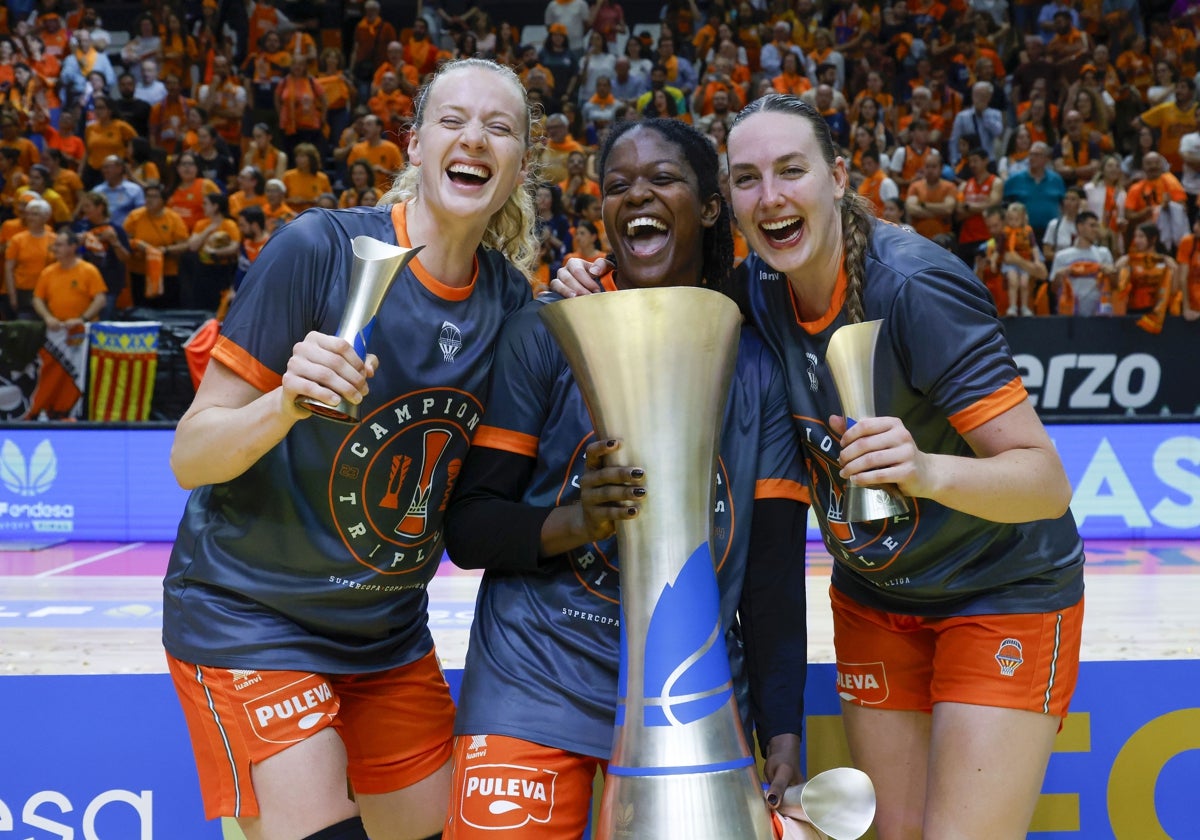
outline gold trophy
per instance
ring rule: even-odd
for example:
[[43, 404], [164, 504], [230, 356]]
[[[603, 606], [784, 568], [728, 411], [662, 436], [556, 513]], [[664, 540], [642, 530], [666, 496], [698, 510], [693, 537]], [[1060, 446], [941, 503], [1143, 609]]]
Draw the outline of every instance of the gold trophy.
[[[874, 371], [875, 348], [883, 320], [873, 320], [839, 327], [830, 338], [826, 351], [826, 363], [832, 376], [849, 427], [857, 420], [875, 416]], [[861, 522], [884, 519], [909, 513], [908, 502], [895, 486], [865, 487], [851, 483], [847, 488], [844, 515], [847, 522]]]
[[[406, 248], [389, 244], [361, 234], [352, 240], [353, 262], [345, 307], [336, 335], [350, 343], [359, 357], [365, 359], [367, 352], [367, 342], [374, 327], [377, 312], [393, 282], [407, 264], [424, 246]], [[354, 424], [359, 422], [359, 406], [344, 399], [334, 406], [306, 397], [299, 397], [295, 403], [317, 415], [340, 422]]]
[[696, 840], [772, 840], [770, 818], [736, 707], [710, 543], [717, 452], [740, 335], [741, 314], [734, 302], [719, 293], [693, 286], [617, 291], [560, 301], [543, 307], [542, 317], [565, 353], [600, 439], [621, 438], [621, 446], [607, 464], [644, 466], [651, 488], [637, 518], [616, 525], [621, 567], [621, 653], [613, 750], [602, 798], [597, 840], [660, 840], [669, 836]]

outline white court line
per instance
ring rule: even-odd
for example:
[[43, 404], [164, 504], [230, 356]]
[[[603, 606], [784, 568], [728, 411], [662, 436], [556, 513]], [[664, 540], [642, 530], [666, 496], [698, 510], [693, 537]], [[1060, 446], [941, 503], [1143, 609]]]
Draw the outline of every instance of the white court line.
[[79, 560], [72, 563], [33, 575], [32, 578], [46, 578], [81, 567], [88, 564], [143, 546], [145, 542], [136, 542]]

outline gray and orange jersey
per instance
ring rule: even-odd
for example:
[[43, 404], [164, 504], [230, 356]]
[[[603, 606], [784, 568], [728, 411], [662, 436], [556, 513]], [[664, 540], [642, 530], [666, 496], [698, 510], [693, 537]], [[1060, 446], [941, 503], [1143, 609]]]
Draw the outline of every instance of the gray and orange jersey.
[[[494, 345], [503, 322], [530, 300], [529, 283], [496, 251], [479, 249], [471, 286], [456, 289], [442, 284], [415, 259], [401, 273], [382, 302], [366, 346], [380, 360], [355, 426], [313, 417], [298, 423], [282, 441], [236, 480], [195, 490], [188, 500], [165, 580], [164, 645], [173, 656], [192, 663], [225, 667], [347, 673], [386, 669], [414, 661], [430, 650], [426, 587], [442, 559], [445, 507], [459, 469], [483, 415]], [[354, 236], [368, 235], [389, 244], [408, 245], [402, 205], [396, 207], [306, 212], [274, 235], [252, 266], [223, 325], [213, 357], [264, 393], [278, 387], [294, 345], [311, 330], [335, 335], [346, 302]]]
[[[956, 511], [927, 499], [910, 499], [910, 514], [872, 522], [851, 523], [845, 515], [846, 480], [837, 475], [840, 439], [829, 426], [830, 415], [844, 415], [825, 357], [831, 335], [846, 323], [844, 274], [839, 276], [831, 307], [818, 321], [802, 322], [788, 280], [752, 254], [745, 264], [751, 317], [786, 368], [791, 409], [802, 440], [811, 499], [827, 547], [835, 559], [833, 584], [865, 605], [889, 611], [933, 616], [1044, 611], [1076, 604], [1082, 594], [1083, 548], [1071, 512], [1057, 519], [1015, 524], [995, 523]], [[987, 289], [954, 255], [909, 230], [877, 222], [873, 227], [866, 259], [865, 320], [882, 319], [874, 361], [875, 414], [901, 418], [921, 451], [973, 457], [964, 435], [1028, 398]]]

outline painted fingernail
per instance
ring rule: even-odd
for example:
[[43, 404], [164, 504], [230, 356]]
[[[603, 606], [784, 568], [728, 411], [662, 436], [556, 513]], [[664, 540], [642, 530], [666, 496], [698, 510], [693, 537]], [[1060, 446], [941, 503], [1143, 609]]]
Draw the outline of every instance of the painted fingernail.
[[646, 488], [637, 487], [639, 488], [634, 488], [632, 492], [634, 496], [642, 497], [646, 495]]
[[640, 478], [644, 477], [645, 473], [643, 469], [639, 468], [633, 468], [630, 473], [631, 477], [636, 478]]
[[767, 803], [773, 807], [779, 805], [779, 796], [774, 793], [770, 793], [767, 797]]
[[637, 507], [629, 507], [627, 510], [628, 515], [631, 517], [636, 517], [639, 511]]
[[613, 448], [617, 446], [617, 441], [614, 439], [607, 440], [605, 445], [609, 448]]

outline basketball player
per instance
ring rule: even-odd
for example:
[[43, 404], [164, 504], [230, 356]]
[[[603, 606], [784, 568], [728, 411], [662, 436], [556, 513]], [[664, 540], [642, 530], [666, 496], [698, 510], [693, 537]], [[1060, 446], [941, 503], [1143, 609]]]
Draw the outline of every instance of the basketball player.
[[[620, 442], [596, 440], [586, 407], [561, 350], [541, 322], [538, 311], [553, 296], [535, 301], [507, 324], [497, 349], [492, 398], [448, 514], [448, 551], [457, 565], [486, 569], [479, 593], [456, 725], [455, 776], [446, 836], [457, 839], [577, 840], [587, 825], [593, 778], [607, 763], [612, 746], [620, 646], [619, 569], [614, 523], [637, 516], [640, 500], [655, 492], [655, 477], [636, 468], [603, 466]], [[722, 623], [743, 717], [754, 721], [773, 795], [798, 780], [806, 649], [803, 552], [807, 509], [781, 371], [752, 328], [743, 332], [721, 441], [713, 551], [718, 563]], [[719, 194], [717, 155], [703, 135], [678, 120], [658, 119], [616, 125], [600, 158], [604, 223], [616, 253], [618, 269], [604, 279], [605, 291], [672, 285], [701, 285], [729, 293], [733, 246], [729, 213]]]
[[[1071, 490], [1060, 459], [1027, 396], [988, 293], [960, 261], [907, 230], [879, 223], [848, 186], [847, 170], [819, 113], [795, 97], [769, 94], [741, 110], [729, 134], [728, 151], [733, 212], [753, 252], [745, 263], [751, 316], [786, 367], [791, 410], [806, 446], [811, 500], [835, 560], [831, 593], [843, 719], [854, 764], [872, 778], [877, 796], [876, 829], [880, 840], [954, 837], [1025, 838], [1052, 749], [1077, 681], [1083, 607], [1083, 547], [1069, 509]], [[843, 324], [883, 318], [874, 374], [888, 416], [845, 419], [824, 359], [828, 338]], [[838, 513], [849, 481], [867, 486], [895, 484], [910, 501], [911, 514], [867, 523], [846, 523]]]
[[[504, 320], [530, 299], [527, 274], [536, 251], [531, 199], [522, 186], [531, 125], [523, 88], [511, 70], [484, 60], [449, 63], [423, 92], [408, 149], [410, 163], [380, 207], [309, 211], [277, 231], [251, 267], [225, 323], [194, 402], [178, 425], [171, 465], [189, 497], [165, 581], [164, 642], [196, 753], [207, 817], [234, 816], [249, 840], [407, 840], [439, 837], [448, 803], [453, 706], [427, 627], [426, 590], [442, 554], [442, 511], [483, 409], [494, 341]], [[403, 271], [381, 305], [366, 361], [335, 333], [346, 302], [352, 239], [360, 235], [425, 250]], [[295, 402], [302, 396], [335, 406], [343, 397], [358, 405], [362, 423], [349, 426], [314, 417]]]

